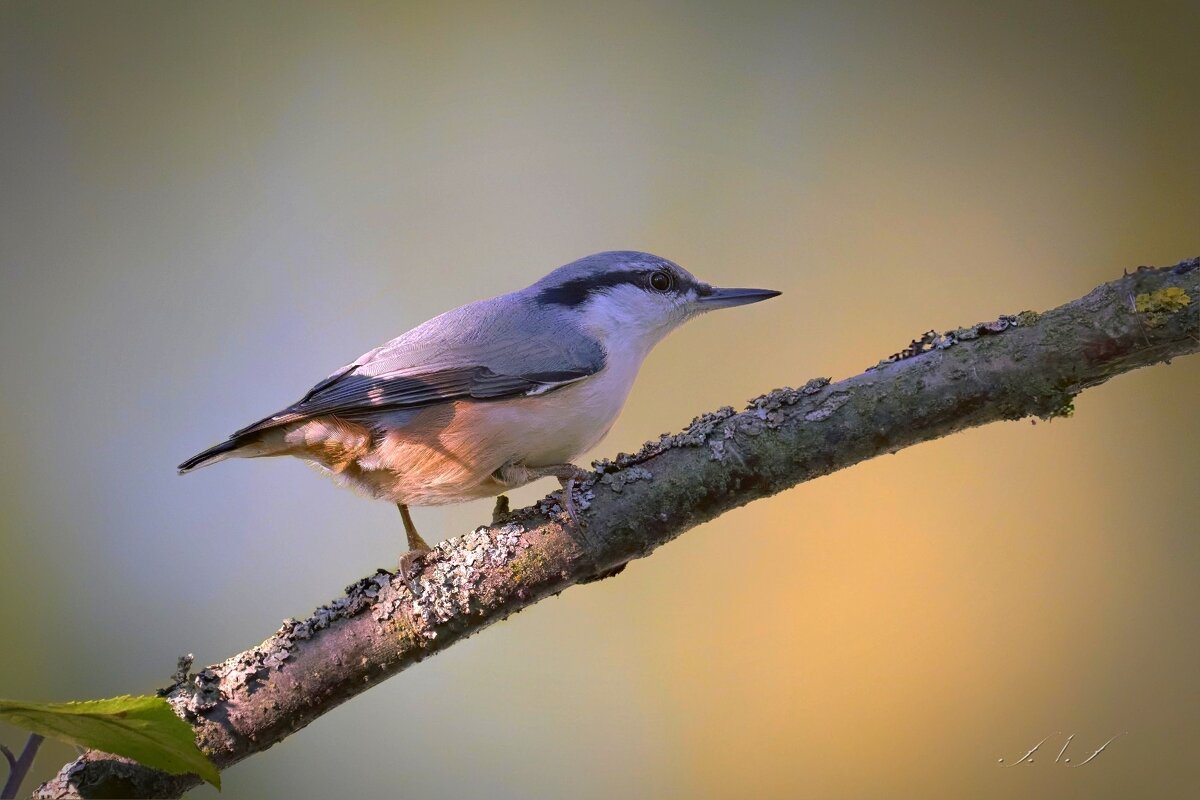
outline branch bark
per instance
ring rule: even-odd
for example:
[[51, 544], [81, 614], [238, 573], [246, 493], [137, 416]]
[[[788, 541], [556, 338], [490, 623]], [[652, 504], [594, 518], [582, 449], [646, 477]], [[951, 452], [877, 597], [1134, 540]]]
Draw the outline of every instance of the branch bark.
[[[728, 407], [699, 417], [683, 432], [649, 443], [638, 453], [598, 462], [577, 499], [584, 525], [575, 528], [552, 499], [439, 545], [425, 557], [411, 585], [383, 570], [348, 587], [346, 594], [301, 621], [289, 620], [265, 642], [162, 690], [179, 714], [195, 727], [199, 745], [222, 769], [269, 747], [358, 693], [505, 617], [570, 586], [608, 576], [682, 533], [731, 509], [881, 454], [997, 420], [1070, 415], [1075, 394], [1124, 372], [1200, 351], [1200, 261], [1199, 257], [1168, 268], [1143, 268], [1100, 286], [1082, 298], [1042, 314], [1028, 312], [942, 334], [929, 333], [864, 373], [837, 383], [818, 378], [797, 389], [783, 388], [757, 398], [740, 414]], [[89, 751], [36, 790], [34, 797], [176, 797], [200, 781], [194, 775], [170, 776], [105, 753]]]

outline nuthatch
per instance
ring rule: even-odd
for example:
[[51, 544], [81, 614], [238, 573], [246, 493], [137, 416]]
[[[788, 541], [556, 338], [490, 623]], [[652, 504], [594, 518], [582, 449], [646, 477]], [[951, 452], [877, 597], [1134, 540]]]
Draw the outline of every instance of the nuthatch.
[[563, 484], [564, 506], [573, 518], [573, 481], [585, 473], [570, 461], [598, 443], [611, 428], [650, 349], [676, 327], [705, 311], [757, 302], [780, 294], [772, 290], [711, 287], [669, 260], [639, 251], [599, 252], [559, 268], [525, 289], [451, 310], [374, 349], [317, 384], [295, 404], [237, 431], [227, 440], [181, 463], [180, 474], [231, 457], [296, 456], [317, 466], [344, 485], [399, 506], [410, 548], [402, 567], [428, 548], [413, 525], [407, 506], [446, 504], [493, 496], [543, 477], [554, 476]]

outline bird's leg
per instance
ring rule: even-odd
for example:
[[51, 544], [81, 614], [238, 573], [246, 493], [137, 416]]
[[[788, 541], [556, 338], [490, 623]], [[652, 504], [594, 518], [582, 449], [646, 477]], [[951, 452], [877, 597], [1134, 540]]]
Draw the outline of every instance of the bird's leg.
[[573, 497], [575, 482], [589, 476], [589, 472], [573, 464], [567, 463], [536, 467], [530, 467], [518, 462], [514, 462], [503, 465], [492, 476], [503, 485], [510, 487], [519, 487], [542, 477], [556, 477], [562, 486], [562, 506], [575, 526], [582, 526]]
[[497, 496], [495, 505], [492, 514], [492, 526], [501, 524], [509, 516], [510, 510], [509, 498], [502, 494]]
[[410, 514], [407, 505], [398, 502], [397, 506], [400, 512], [405, 529], [408, 545], [411, 550], [422, 552], [428, 552], [430, 548], [417, 531]]
[[409, 550], [400, 556], [398, 566], [401, 577], [408, 583], [414, 577], [413, 566], [416, 560], [431, 549], [417, 531], [409, 512], [407, 505], [400, 503], [396, 503], [404, 525]]
[[572, 523], [578, 527], [582, 527], [583, 523], [577, 512], [577, 508], [573, 496], [576, 481], [585, 478], [589, 473], [585, 470], [573, 464], [552, 465], [531, 470], [541, 476], [551, 476], [558, 479], [562, 487], [561, 495], [563, 507]]

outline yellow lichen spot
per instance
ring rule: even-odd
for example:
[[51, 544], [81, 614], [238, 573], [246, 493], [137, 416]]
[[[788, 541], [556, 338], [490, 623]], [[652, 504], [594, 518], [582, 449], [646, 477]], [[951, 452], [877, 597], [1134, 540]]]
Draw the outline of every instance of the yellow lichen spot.
[[510, 566], [512, 576], [515, 582], [520, 583], [533, 582], [542, 577], [548, 563], [546, 557], [540, 552], [536, 550], [531, 550], [513, 561]]
[[1171, 313], [1181, 310], [1191, 303], [1191, 297], [1180, 287], [1168, 287], [1151, 293], [1138, 294], [1135, 300], [1136, 310], [1140, 313], [1162, 312]]
[[1190, 296], [1182, 289], [1178, 287], [1169, 287], [1150, 293], [1138, 294], [1135, 299], [1135, 307], [1138, 313], [1146, 315], [1145, 324], [1152, 328], [1161, 326], [1168, 321], [1168, 314], [1174, 313], [1187, 307], [1191, 302]]

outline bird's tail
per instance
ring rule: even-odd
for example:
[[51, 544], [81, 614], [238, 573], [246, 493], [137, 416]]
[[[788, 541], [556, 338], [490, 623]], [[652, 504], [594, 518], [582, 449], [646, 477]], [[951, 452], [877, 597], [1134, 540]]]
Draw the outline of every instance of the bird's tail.
[[235, 452], [248, 444], [245, 440], [235, 437], [209, 448], [186, 460], [178, 466], [178, 473], [182, 475], [201, 467], [209, 465], [233, 456]]

